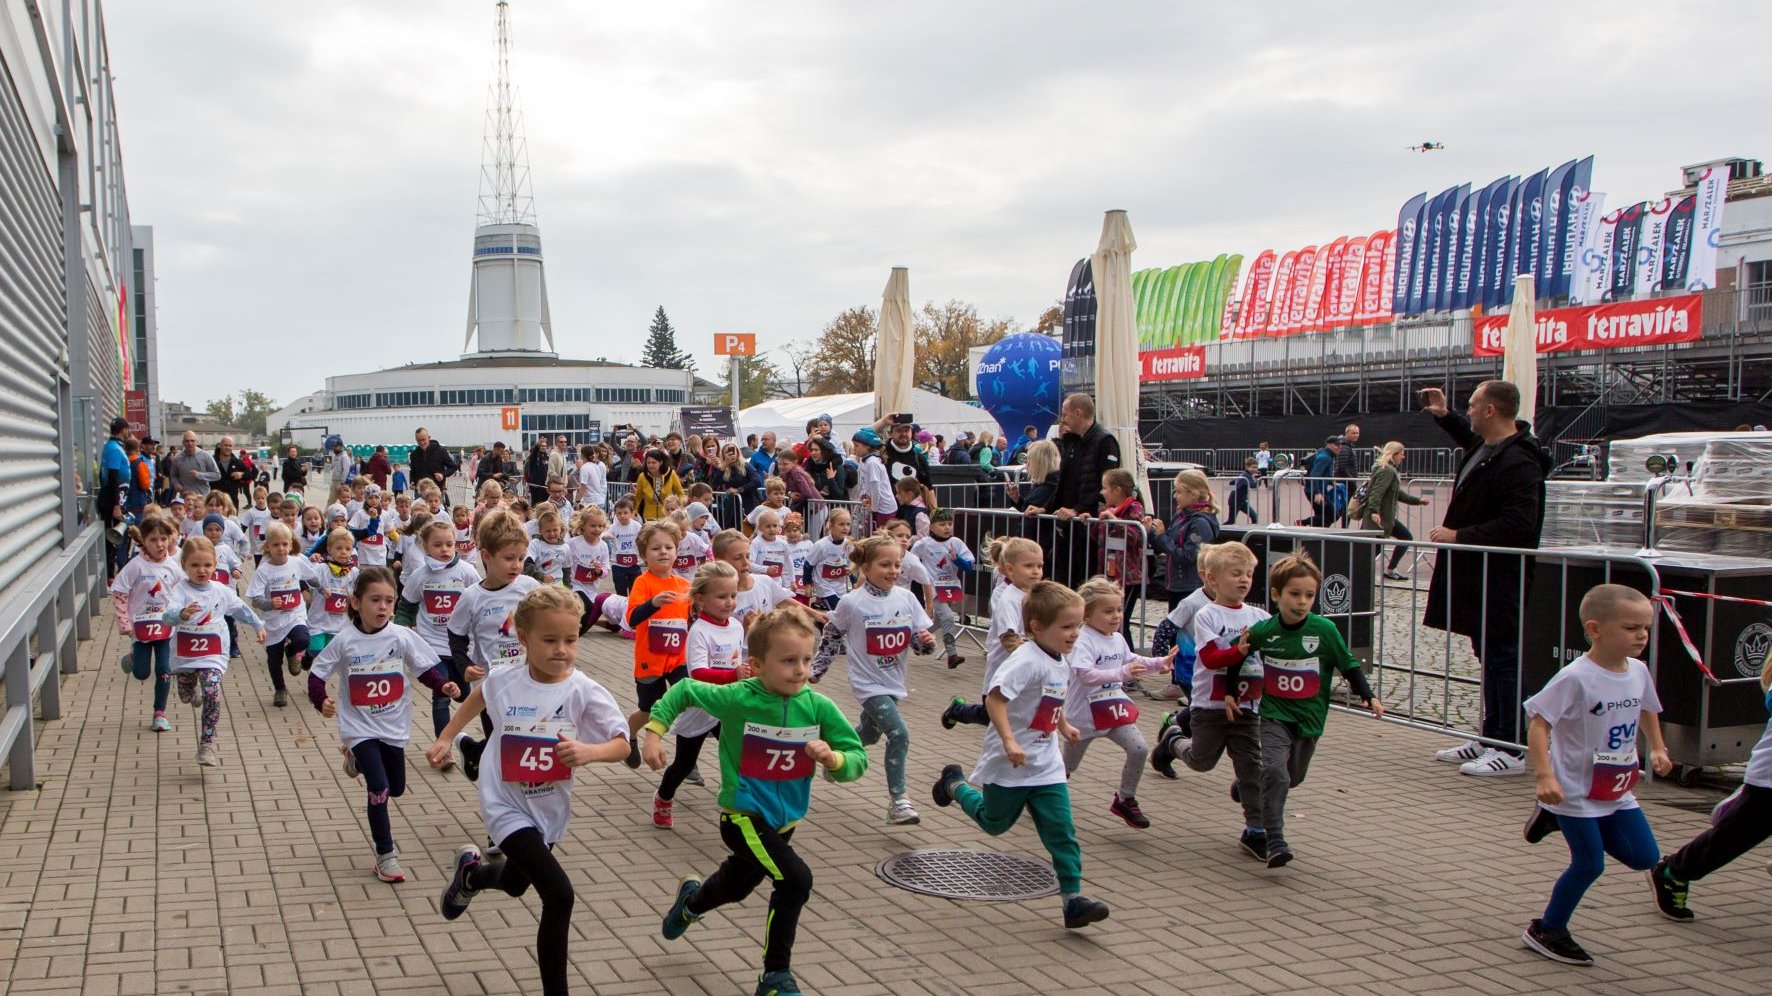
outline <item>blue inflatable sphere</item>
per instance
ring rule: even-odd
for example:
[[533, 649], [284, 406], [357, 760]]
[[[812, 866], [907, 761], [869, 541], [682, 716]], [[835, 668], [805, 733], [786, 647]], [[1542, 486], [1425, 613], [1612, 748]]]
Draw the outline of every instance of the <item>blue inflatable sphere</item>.
[[1019, 333], [1008, 336], [992, 345], [979, 364], [975, 389], [978, 400], [998, 423], [1004, 435], [1013, 440], [1021, 435], [1027, 426], [1036, 426], [1042, 438], [1056, 421], [1063, 396], [1061, 385], [1061, 347], [1058, 341], [1048, 336], [1032, 333]]

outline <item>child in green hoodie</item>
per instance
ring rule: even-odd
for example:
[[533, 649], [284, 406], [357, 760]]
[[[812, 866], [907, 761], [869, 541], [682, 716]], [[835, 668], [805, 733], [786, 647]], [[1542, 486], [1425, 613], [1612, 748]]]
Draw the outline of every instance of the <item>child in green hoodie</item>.
[[661, 737], [682, 710], [695, 706], [719, 720], [721, 837], [732, 853], [706, 881], [687, 876], [663, 921], [663, 937], [676, 940], [696, 921], [719, 906], [742, 901], [766, 877], [774, 883], [765, 930], [763, 969], [756, 996], [800, 996], [790, 965], [798, 917], [811, 892], [812, 872], [791, 846], [792, 834], [808, 807], [813, 774], [821, 767], [834, 782], [859, 780], [867, 768], [866, 753], [853, 727], [829, 698], [808, 688], [808, 680], [820, 630], [809, 614], [795, 603], [786, 603], [751, 623], [747, 639], [748, 660], [743, 680], [722, 686], [690, 680], [676, 684], [652, 709], [644, 730], [643, 760], [655, 771], [665, 768], [667, 760]]

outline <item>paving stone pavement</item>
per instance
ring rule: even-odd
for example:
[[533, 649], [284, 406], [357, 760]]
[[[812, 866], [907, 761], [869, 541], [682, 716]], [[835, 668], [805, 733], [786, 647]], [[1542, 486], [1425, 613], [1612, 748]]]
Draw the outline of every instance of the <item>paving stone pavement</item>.
[[[1675, 926], [1656, 916], [1641, 876], [1612, 866], [1575, 917], [1575, 932], [1601, 962], [1590, 970], [1553, 965], [1520, 948], [1518, 937], [1567, 859], [1558, 837], [1532, 848], [1518, 838], [1531, 793], [1530, 779], [1470, 780], [1429, 757], [1446, 739], [1341, 713], [1333, 717], [1307, 782], [1292, 793], [1288, 832], [1299, 860], [1274, 872], [1244, 859], [1234, 845], [1239, 820], [1222, 773], [1145, 778], [1139, 797], [1155, 826], [1135, 831], [1106, 813], [1120, 765], [1112, 744], [1093, 747], [1072, 785], [1089, 891], [1113, 905], [1110, 921], [1077, 933], [1061, 928], [1056, 901], [963, 904], [893, 889], [874, 877], [880, 859], [917, 847], [989, 848], [1044, 859], [1031, 826], [989, 840], [957, 811], [927, 804], [926, 786], [943, 762], [974, 760], [978, 730], [942, 731], [935, 717], [951, 694], [976, 694], [981, 653], [969, 663], [951, 673], [934, 657], [913, 660], [910, 765], [922, 826], [886, 828], [884, 781], [877, 770], [855, 785], [816, 784], [810, 819], [794, 840], [817, 877], [795, 957], [799, 977], [812, 994], [1233, 993], [1765, 993], [1772, 962], [1772, 913], [1764, 847], [1694, 888], [1697, 923]], [[335, 732], [305, 701], [274, 710], [260, 648], [249, 646], [227, 676], [219, 769], [194, 765], [195, 716], [174, 702], [175, 733], [148, 732], [151, 686], [123, 676], [115, 664], [125, 645], [106, 616], [63, 689], [65, 718], [40, 725], [39, 791], [0, 794], [0, 993], [534, 993], [537, 902], [485, 894], [454, 924], [435, 911], [454, 847], [483, 835], [470, 782], [423, 766], [428, 730], [415, 730], [406, 795], [393, 803], [393, 826], [409, 881], [393, 887], [373, 879], [362, 786], [341, 773]], [[682, 874], [709, 872], [721, 858], [712, 785], [680, 792], [674, 833], [651, 828], [648, 805], [657, 776], [613, 763], [578, 773], [573, 826], [557, 850], [577, 889], [571, 976], [578, 993], [748, 994], [754, 985], [766, 896], [714, 913], [674, 944], [658, 937], [658, 917]], [[1653, 827], [1669, 850], [1695, 834], [1720, 792], [1657, 784], [1643, 792]], [[599, 632], [581, 644], [581, 666], [631, 703], [629, 644]], [[821, 687], [851, 715], [858, 713], [839, 663]], [[1158, 704], [1146, 702], [1139, 726], [1154, 735]]]

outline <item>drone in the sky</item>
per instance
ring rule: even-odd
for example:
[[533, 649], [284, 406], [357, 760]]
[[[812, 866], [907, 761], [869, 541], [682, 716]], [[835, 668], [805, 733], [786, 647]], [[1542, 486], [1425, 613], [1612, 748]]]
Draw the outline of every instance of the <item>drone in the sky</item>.
[[1432, 141], [1425, 141], [1417, 145], [1410, 146], [1408, 151], [1423, 153], [1439, 151], [1444, 151], [1445, 147], [1444, 142]]

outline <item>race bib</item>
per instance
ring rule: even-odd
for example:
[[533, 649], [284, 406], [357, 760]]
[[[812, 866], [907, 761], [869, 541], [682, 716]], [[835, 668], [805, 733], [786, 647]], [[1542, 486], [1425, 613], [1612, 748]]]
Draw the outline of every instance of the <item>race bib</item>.
[[353, 706], [365, 708], [378, 708], [398, 702], [405, 697], [405, 674], [399, 663], [393, 660], [376, 660], [351, 664], [347, 678], [349, 700]]
[[[897, 658], [909, 649], [911, 634], [908, 628], [901, 626], [867, 626], [865, 632], [865, 645], [868, 653], [878, 658]], [[897, 665], [897, 660], [889, 661], [881, 660], [882, 666]]]
[[1641, 775], [1636, 751], [1632, 749], [1618, 752], [1595, 752], [1593, 756], [1591, 781], [1588, 796], [1591, 801], [1615, 801], [1623, 797], [1640, 779]]
[[225, 651], [222, 634], [200, 631], [187, 631], [182, 629], [176, 632], [175, 645], [175, 653], [179, 658], [192, 659], [222, 655]]
[[556, 758], [555, 749], [561, 735], [572, 740], [575, 736], [575, 724], [567, 722], [538, 722], [526, 725], [507, 725], [502, 729], [500, 755], [501, 777], [507, 782], [535, 784], [570, 780], [572, 770]]
[[819, 727], [783, 728], [747, 722], [744, 728], [740, 760], [740, 774], [742, 778], [766, 781], [783, 781], [810, 778], [816, 766], [805, 752], [805, 745], [818, 738]]
[[680, 573], [689, 572], [693, 570], [697, 563], [697, 558], [691, 555], [678, 555], [673, 562], [673, 569]]
[[301, 595], [299, 588], [273, 590], [268, 593], [272, 609], [278, 611], [288, 611], [298, 608], [301, 604]]
[[961, 602], [963, 595], [963, 589], [957, 585], [942, 585], [938, 584], [935, 589], [935, 597], [937, 602], [947, 604], [955, 604]]
[[589, 564], [575, 564], [572, 577], [574, 582], [589, 585], [594, 584], [602, 577], [602, 570], [600, 565], [596, 563]]
[[784, 568], [780, 562], [772, 561], [768, 561], [763, 564], [763, 573], [770, 578], [781, 578]]
[[1317, 697], [1321, 689], [1321, 674], [1320, 665], [1316, 657], [1295, 661], [1264, 660], [1264, 694], [1283, 699], [1304, 700]]
[[323, 605], [324, 611], [330, 614], [341, 615], [348, 611], [348, 600], [347, 595], [328, 591], [325, 595]]
[[1063, 714], [1065, 702], [1065, 688], [1061, 685], [1047, 684], [1043, 686], [1042, 696], [1029, 723], [1029, 729], [1037, 733], [1049, 734], [1057, 730]]
[[1213, 675], [1211, 698], [1215, 701], [1221, 701], [1226, 697], [1234, 694], [1238, 702], [1258, 702], [1262, 697], [1264, 684], [1263, 677], [1259, 674], [1252, 676], [1242, 674], [1232, 683], [1230, 674], [1222, 670]]
[[637, 554], [625, 553], [617, 553], [614, 557], [614, 562], [616, 566], [627, 568], [636, 567], [639, 563], [639, 559]]
[[1115, 682], [1089, 693], [1088, 698], [1092, 722], [1097, 730], [1106, 730], [1135, 723], [1139, 715], [1137, 707], [1127, 696], [1120, 683]]
[[218, 567], [214, 573], [213, 580], [217, 583], [225, 586], [229, 584], [231, 579], [230, 573], [227, 569]]
[[841, 580], [847, 578], [849, 571], [848, 567], [842, 564], [825, 563], [820, 566], [820, 578], [829, 581]]
[[264, 533], [264, 525], [255, 523], [253, 530], [253, 538], [262, 540]]
[[364, 544], [371, 547], [378, 547], [384, 544], [384, 537], [379, 533], [372, 532], [360, 541]]
[[158, 618], [144, 618], [134, 621], [133, 626], [134, 637], [137, 641], [150, 642], [164, 640], [171, 636], [171, 627]]
[[660, 619], [654, 618], [648, 622], [648, 648], [652, 653], [662, 655], [675, 655], [683, 653], [686, 647], [686, 622], [680, 619]]
[[422, 602], [424, 610], [427, 614], [435, 616], [446, 616], [452, 614], [464, 592], [457, 589], [425, 589], [422, 594]]

